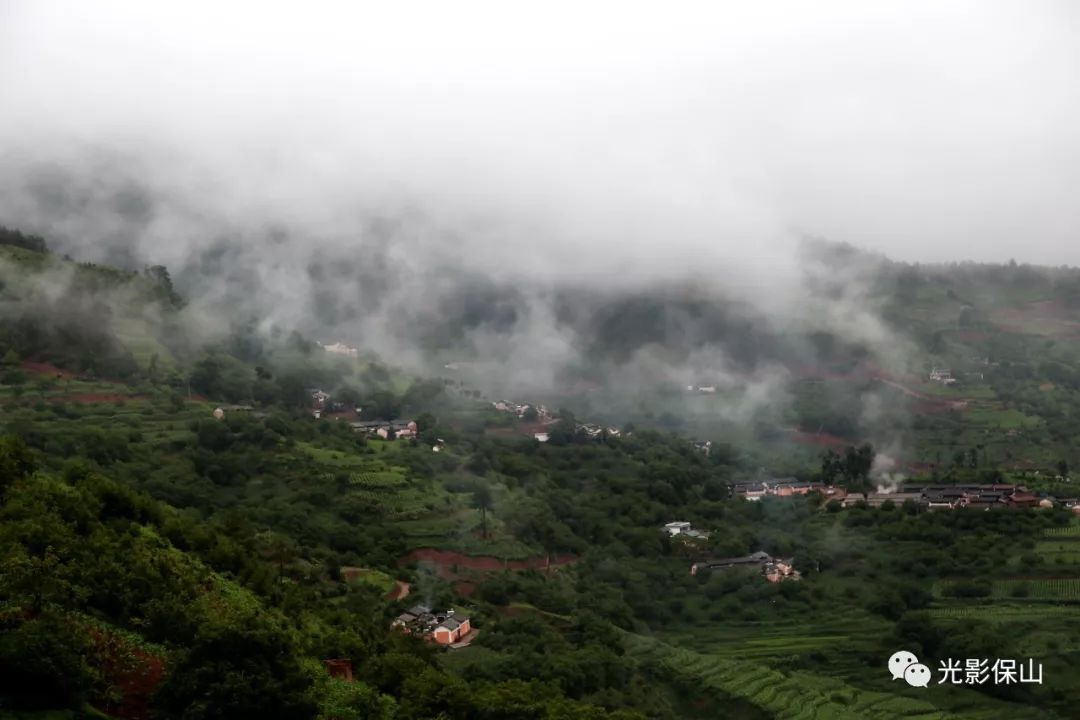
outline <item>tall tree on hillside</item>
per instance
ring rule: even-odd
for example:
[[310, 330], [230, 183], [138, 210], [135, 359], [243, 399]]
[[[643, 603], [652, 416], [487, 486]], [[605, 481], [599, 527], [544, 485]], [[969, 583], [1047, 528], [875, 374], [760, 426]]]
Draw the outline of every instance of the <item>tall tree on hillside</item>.
[[481, 513], [482, 533], [483, 540], [488, 538], [487, 511], [492, 508], [493, 500], [488, 484], [478, 484], [472, 493], [474, 503]]
[[16, 481], [33, 473], [35, 469], [35, 463], [33, 455], [23, 440], [16, 436], [11, 435], [0, 438], [0, 500], [7, 487]]
[[849, 492], [857, 492], [866, 497], [870, 488], [869, 476], [873, 465], [875, 454], [872, 445], [867, 443], [857, 447], [849, 445], [842, 455], [830, 450], [823, 458], [821, 471], [825, 482], [835, 482], [838, 478], [840, 484]]

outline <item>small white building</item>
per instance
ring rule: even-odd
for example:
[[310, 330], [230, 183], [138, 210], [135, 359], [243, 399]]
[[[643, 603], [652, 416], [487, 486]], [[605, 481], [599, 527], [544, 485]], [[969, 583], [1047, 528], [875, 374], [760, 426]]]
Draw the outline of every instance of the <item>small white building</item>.
[[546, 432], [538, 432], [534, 434], [534, 439], [539, 442], [544, 443], [549, 442], [549, 434]]
[[938, 382], [947, 385], [954, 384], [956, 381], [952, 374], [951, 369], [934, 367], [931, 371], [929, 376], [930, 380]]
[[664, 529], [669, 535], [673, 536], [685, 533], [691, 529], [691, 523], [686, 521], [677, 521], [673, 522], [670, 522], [664, 525]]
[[339, 342], [328, 344], [324, 344], [320, 342], [319, 345], [327, 352], [352, 357], [358, 357], [359, 353], [359, 349], [351, 347]]

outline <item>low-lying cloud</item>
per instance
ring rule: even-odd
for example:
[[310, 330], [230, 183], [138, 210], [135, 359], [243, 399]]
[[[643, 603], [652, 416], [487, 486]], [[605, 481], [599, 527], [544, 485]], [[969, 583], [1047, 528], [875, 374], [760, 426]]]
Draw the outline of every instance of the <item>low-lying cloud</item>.
[[[731, 416], [783, 396], [784, 377], [769, 348], [725, 345], [718, 327], [743, 323], [739, 338], [824, 331], [869, 349], [883, 367], [903, 368], [908, 349], [880, 317], [870, 287], [882, 260], [871, 256], [837, 269], [800, 250], [805, 235], [830, 237], [904, 260], [1022, 260], [1055, 264], [1080, 262], [1073, 188], [1079, 183], [1080, 67], [1074, 8], [1067, 3], [922, 2], [891, 6], [854, 2], [753, 4], [549, 3], [529, 9], [503, 3], [20, 3], [0, 3], [0, 222], [45, 233], [58, 248], [85, 259], [167, 264], [195, 308], [220, 309], [370, 348], [410, 366], [444, 362], [467, 347], [510, 385], [551, 385], [565, 366], [587, 366], [600, 321], [591, 311], [648, 292], [685, 303], [656, 322], [663, 328], [605, 368], [623, 381], [744, 383], [747, 389]], [[695, 301], [722, 301], [726, 317], [701, 316]]]

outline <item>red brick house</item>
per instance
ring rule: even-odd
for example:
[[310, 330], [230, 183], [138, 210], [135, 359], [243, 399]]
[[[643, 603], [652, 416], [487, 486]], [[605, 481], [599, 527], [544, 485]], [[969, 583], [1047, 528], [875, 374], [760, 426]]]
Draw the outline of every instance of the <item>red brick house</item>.
[[471, 631], [471, 627], [469, 618], [460, 618], [450, 615], [437, 625], [433, 632], [433, 638], [436, 643], [444, 645], [448, 645], [457, 642]]
[[418, 605], [401, 614], [391, 623], [391, 627], [398, 629], [407, 634], [417, 635], [427, 640], [443, 645], [450, 645], [458, 642], [471, 632], [470, 618], [456, 615], [453, 610], [449, 610], [444, 613], [434, 613], [426, 606]]

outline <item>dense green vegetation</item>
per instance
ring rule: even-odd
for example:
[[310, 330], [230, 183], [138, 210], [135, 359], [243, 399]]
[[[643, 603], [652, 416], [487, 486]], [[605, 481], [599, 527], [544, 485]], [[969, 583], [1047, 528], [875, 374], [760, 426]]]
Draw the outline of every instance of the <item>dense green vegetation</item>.
[[[228, 718], [609, 718], [1071, 717], [1080, 692], [1073, 669], [1080, 651], [1080, 525], [1066, 509], [926, 512], [909, 503], [842, 509], [819, 494], [749, 502], [730, 493], [729, 484], [783, 472], [872, 491], [874, 453], [859, 417], [866, 392], [904, 406], [917, 473], [940, 482], [1018, 480], [1039, 491], [1068, 494], [1072, 447], [1073, 355], [1057, 344], [1024, 359], [1007, 331], [988, 325], [1002, 298], [981, 296], [984, 279], [1000, 271], [1019, 305], [1073, 287], [1070, 274], [1031, 281], [1021, 268], [925, 270], [895, 286], [897, 322], [948, 325], [921, 345], [932, 366], [999, 346], [982, 377], [946, 387], [916, 376], [857, 374], [861, 359], [847, 364], [853, 379], [795, 377], [791, 414], [725, 435], [692, 412], [677, 416], [678, 434], [654, 407], [619, 435], [590, 440], [573, 431], [568, 408], [546, 444], [533, 441], [529, 424], [499, 413], [457, 379], [432, 381], [389, 371], [372, 358], [331, 356], [294, 332], [264, 334], [239, 323], [212, 337], [203, 331], [161, 267], [133, 273], [65, 261], [17, 239], [1, 243], [0, 392], [3, 437], [0, 444], [0, 713], [15, 717]], [[935, 669], [944, 658], [1036, 658], [1046, 667], [1044, 685], [908, 687], [890, 680], [884, 661], [902, 647]], [[445, 650], [389, 628], [396, 614], [419, 602], [467, 614], [479, 632], [468, 647]], [[768, 583], [757, 568], [689, 573], [693, 561], [758, 551], [793, 560], [802, 581]], [[416, 419], [418, 440], [385, 440], [355, 432], [350, 421]], [[775, 431], [789, 425], [840, 437], [836, 455], [814, 446], [783, 445]], [[659, 530], [675, 519], [709, 531], [709, 538], [683, 542]], [[312, 387], [326, 389], [343, 407], [316, 420], [310, 410]], [[347, 659], [355, 681], [332, 677], [323, 662]], [[715, 441], [707, 455], [689, 441], [701, 436]], [[978, 326], [987, 337], [953, 334], [955, 328]], [[938, 401], [966, 400], [966, 407], [938, 411]], [[59, 283], [46, 294], [43, 277]]]

